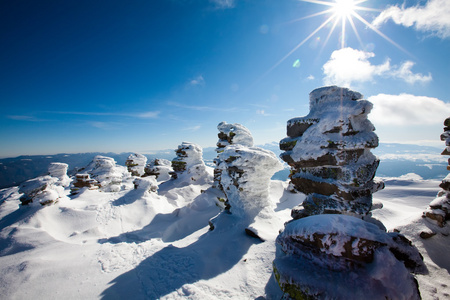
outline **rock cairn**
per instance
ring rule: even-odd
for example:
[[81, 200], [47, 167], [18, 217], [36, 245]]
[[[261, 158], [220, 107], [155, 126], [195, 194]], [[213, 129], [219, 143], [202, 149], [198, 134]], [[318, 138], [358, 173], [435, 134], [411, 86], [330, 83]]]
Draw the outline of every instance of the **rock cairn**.
[[[429, 219], [434, 220], [439, 227], [443, 228], [450, 219], [450, 174], [444, 178], [439, 186], [441, 189], [438, 193], [436, 198], [430, 203], [428, 209], [424, 212], [424, 216]], [[440, 137], [442, 141], [445, 141], [446, 147], [441, 154], [443, 155], [450, 155], [450, 118], [447, 118], [444, 122], [444, 133]], [[449, 158], [447, 168], [450, 172], [450, 160]]]
[[144, 155], [136, 153], [129, 155], [125, 163], [129, 172], [134, 176], [138, 176], [139, 177], [145, 174], [145, 173], [144, 169], [146, 165], [147, 159]]
[[[237, 123], [229, 124], [226, 122], [222, 122], [218, 124], [217, 128], [219, 132], [218, 135], [219, 140], [216, 145], [217, 146], [216, 151], [218, 153], [218, 157], [214, 161], [216, 166], [220, 165], [221, 161], [219, 157], [226, 147], [230, 145], [242, 145], [248, 147], [253, 147], [253, 138], [250, 131], [242, 125]], [[213, 187], [217, 188], [223, 192], [223, 188], [221, 184], [221, 169], [216, 167], [214, 170], [214, 180]]]
[[170, 174], [175, 171], [172, 168], [171, 163], [169, 160], [163, 159], [155, 159], [150, 162], [150, 163], [146, 165], [145, 170], [144, 168], [145, 173], [144, 177], [147, 176], [155, 176], [158, 182], [162, 181], [166, 181], [170, 179], [171, 175]]
[[354, 299], [358, 298], [381, 299], [420, 299], [417, 283], [411, 272], [423, 274], [427, 271], [420, 254], [407, 238], [398, 233], [386, 233], [382, 224], [378, 224], [369, 216], [372, 205], [372, 193], [384, 187], [384, 183], [373, 180], [379, 161], [369, 150], [378, 146], [378, 138], [374, 132], [374, 127], [367, 117], [373, 105], [366, 100], [362, 100], [362, 95], [349, 89], [332, 86], [317, 89], [310, 93], [310, 113], [305, 117], [288, 120], [287, 137], [280, 142], [280, 148], [285, 151], [280, 157], [291, 166], [291, 181], [297, 190], [308, 195], [302, 205], [293, 209], [291, 219], [277, 238], [277, 252], [274, 264], [274, 274], [281, 289], [290, 297], [296, 299]]
[[372, 104], [366, 100], [360, 100], [364, 97], [359, 93], [348, 89], [332, 86], [316, 89], [310, 93], [310, 112], [306, 117], [294, 118], [287, 122], [287, 137], [280, 141], [280, 149], [285, 151], [279, 156], [291, 166], [290, 180], [295, 189], [307, 195], [303, 205], [292, 210], [292, 216], [296, 219], [307, 216], [328, 213], [334, 213], [366, 216], [372, 208], [372, 193], [384, 187], [383, 182], [374, 180], [375, 173], [380, 161], [369, 151], [378, 146], [378, 136], [374, 133], [375, 127], [366, 117], [372, 108]]
[[67, 174], [68, 165], [64, 163], [50, 163], [48, 170], [49, 175], [42, 176], [32, 179], [26, 181], [19, 186], [19, 193], [23, 194], [20, 199], [22, 205], [38, 204], [43, 205], [49, 205], [58, 202], [61, 198], [65, 197], [64, 188], [70, 184], [70, 180]]
[[177, 179], [180, 181], [190, 183], [196, 182], [201, 184], [203, 180], [204, 181], [208, 181], [211, 176], [208, 172], [205, 164], [202, 157], [203, 152], [202, 148], [198, 145], [193, 143], [187, 142], [183, 142], [178, 148], [175, 152], [177, 156], [172, 161], [172, 166], [173, 172], [171, 172], [172, 179]]

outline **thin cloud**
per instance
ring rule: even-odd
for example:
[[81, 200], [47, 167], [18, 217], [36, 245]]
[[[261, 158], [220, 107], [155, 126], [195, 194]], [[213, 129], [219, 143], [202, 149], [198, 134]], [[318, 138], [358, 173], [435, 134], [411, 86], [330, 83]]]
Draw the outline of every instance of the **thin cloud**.
[[150, 111], [139, 113], [127, 113], [105, 112], [89, 112], [69, 111], [45, 111], [45, 113], [54, 114], [74, 115], [93, 116], [116, 116], [123, 117], [142, 118], [146, 118], [144, 119], [153, 118], [158, 118], [158, 117], [160, 113], [159, 111]]
[[416, 30], [424, 32], [428, 32], [443, 39], [450, 38], [450, 0], [430, 0], [423, 6], [416, 6], [405, 8], [403, 4], [402, 7], [396, 6], [390, 6], [379, 15], [371, 24], [377, 27], [391, 19], [397, 24], [407, 27], [412, 27]]
[[37, 118], [33, 116], [25, 115], [7, 115], [6, 117], [13, 120], [19, 121], [36, 122], [40, 122], [45, 121], [47, 120]]
[[235, 7], [235, 0], [210, 0], [211, 3], [215, 4], [216, 7], [222, 9], [226, 9]]
[[205, 85], [205, 81], [203, 76], [201, 75], [200, 75], [196, 77], [195, 78], [190, 80], [189, 82], [189, 86], [203, 86]]
[[377, 77], [389, 78], [390, 77], [403, 80], [411, 84], [418, 82], [429, 82], [432, 78], [431, 74], [425, 75], [418, 73], [414, 73], [410, 70], [415, 64], [409, 60], [399, 66], [391, 65], [389, 58], [382, 64], [378, 65], [374, 65], [368, 60], [375, 56], [375, 53], [348, 48], [344, 48], [334, 51], [331, 55], [330, 59], [323, 65], [323, 72], [325, 76], [323, 80], [325, 84], [330, 85], [334, 84], [349, 87], [355, 82], [368, 82], [372, 81]]
[[193, 132], [197, 131], [201, 129], [201, 126], [199, 125], [194, 126], [185, 128], [183, 128], [183, 131], [189, 131]]
[[413, 125], [430, 125], [441, 124], [450, 114], [450, 104], [436, 98], [424, 96], [417, 96], [409, 94], [392, 95], [386, 94], [379, 94], [374, 96], [369, 97], [368, 100], [374, 104], [374, 108], [370, 114], [370, 119], [377, 125], [402, 125], [406, 126]]
[[175, 102], [169, 102], [166, 104], [180, 108], [193, 110], [198, 111], [214, 111], [229, 112], [242, 111], [244, 110], [239, 108], [234, 107], [228, 108], [218, 107], [206, 106], [202, 106], [188, 105]]

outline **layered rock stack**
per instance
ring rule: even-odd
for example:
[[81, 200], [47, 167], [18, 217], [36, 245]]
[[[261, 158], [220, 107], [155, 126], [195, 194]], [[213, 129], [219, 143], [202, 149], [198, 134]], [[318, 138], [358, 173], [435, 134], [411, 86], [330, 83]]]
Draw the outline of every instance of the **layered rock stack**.
[[154, 159], [148, 164], [146, 166], [144, 170], [145, 171], [145, 175], [143, 176], [155, 176], [158, 182], [159, 181], [166, 181], [170, 179], [171, 177], [170, 173], [174, 171], [171, 166], [171, 162], [165, 159]]
[[423, 274], [427, 272], [420, 253], [405, 237], [398, 233], [386, 233], [382, 224], [378, 226], [369, 222], [372, 205], [372, 193], [384, 187], [383, 183], [373, 180], [379, 161], [369, 150], [378, 146], [378, 139], [374, 132], [374, 125], [366, 118], [373, 105], [366, 100], [362, 100], [362, 95], [349, 89], [334, 86], [317, 89], [310, 93], [310, 113], [305, 117], [288, 120], [287, 137], [280, 142], [280, 148], [285, 151], [280, 157], [292, 167], [291, 180], [297, 190], [308, 195], [302, 205], [293, 209], [292, 214], [293, 220], [287, 223], [284, 230], [277, 238], [277, 252], [274, 264], [274, 274], [281, 289], [291, 298], [300, 299], [420, 299], [417, 282], [411, 273]]
[[[226, 147], [230, 145], [242, 145], [248, 147], [253, 147], [253, 138], [250, 131], [242, 125], [237, 123], [229, 124], [226, 122], [222, 122], [218, 124], [217, 129], [219, 130], [218, 137], [219, 139], [216, 145], [217, 145], [216, 151], [218, 155], [223, 152]], [[221, 184], [221, 170], [216, 167], [214, 171], [214, 182], [213, 186], [218, 189], [223, 191], [223, 188]], [[214, 161], [215, 165], [218, 166], [221, 162], [218, 156]]]
[[375, 128], [366, 117], [372, 108], [372, 104], [366, 100], [360, 100], [364, 97], [360, 93], [344, 88], [333, 86], [316, 89], [310, 93], [310, 113], [306, 116], [289, 120], [287, 124], [287, 137], [280, 141], [280, 149], [285, 151], [279, 156], [291, 166], [291, 182], [297, 190], [308, 196], [301, 206], [294, 209], [292, 213], [295, 219], [325, 213], [334, 213], [366, 216], [372, 207], [372, 193], [384, 187], [382, 182], [374, 180], [375, 173], [380, 161], [369, 151], [378, 146], [378, 137], [374, 132]]
[[90, 178], [90, 174], [76, 174], [73, 182], [72, 182], [70, 190], [72, 195], [78, 194], [83, 188], [86, 188], [90, 190], [96, 190], [100, 188], [100, 184], [97, 180]]
[[134, 176], [138, 176], [139, 177], [145, 174], [145, 173], [144, 169], [146, 165], [147, 159], [144, 155], [136, 153], [132, 154], [130, 154], [125, 163], [129, 172]]
[[193, 143], [187, 142], [183, 142], [178, 148], [175, 152], [177, 156], [172, 161], [172, 166], [173, 172], [171, 172], [172, 179], [178, 179], [181, 181], [189, 183], [197, 182], [198, 183], [202, 183], [203, 180], [208, 181], [211, 176], [208, 172], [205, 164], [202, 157], [203, 153], [202, 148], [198, 145]]
[[[438, 193], [436, 198], [430, 203], [428, 209], [424, 212], [424, 216], [430, 219], [435, 221], [438, 226], [442, 228], [446, 225], [448, 220], [450, 220], [450, 174], [444, 178], [439, 186], [441, 189]], [[444, 122], [444, 133], [440, 137], [442, 141], [445, 141], [446, 147], [441, 154], [444, 155], [450, 155], [450, 118], [447, 118]], [[450, 160], [449, 158], [447, 168], [450, 172]]]
[[20, 199], [22, 205], [38, 204], [43, 205], [49, 205], [58, 202], [60, 198], [65, 197], [64, 188], [70, 184], [70, 180], [67, 174], [68, 165], [63, 163], [50, 163], [48, 170], [49, 175], [37, 177], [26, 181], [19, 186], [19, 193], [23, 194]]

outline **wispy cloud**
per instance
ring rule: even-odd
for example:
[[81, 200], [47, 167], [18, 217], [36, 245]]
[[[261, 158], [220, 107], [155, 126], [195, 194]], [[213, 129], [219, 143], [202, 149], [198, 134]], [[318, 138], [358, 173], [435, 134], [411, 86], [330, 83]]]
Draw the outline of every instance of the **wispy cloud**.
[[425, 96], [417, 96], [409, 94], [392, 95], [386, 94], [379, 94], [374, 96], [369, 97], [368, 100], [374, 104], [374, 108], [370, 114], [370, 118], [375, 124], [384, 125], [402, 125], [406, 126], [413, 125], [426, 125], [441, 124], [450, 114], [450, 104], [447, 103], [439, 99]]
[[197, 126], [188, 127], [181, 129], [184, 131], [189, 131], [193, 132], [197, 131], [201, 129], [201, 126], [199, 125], [195, 125]]
[[38, 122], [47, 121], [47, 120], [34, 117], [35, 116], [25, 115], [9, 115], [5, 116], [9, 119], [10, 119], [18, 121]]
[[377, 65], [372, 64], [369, 59], [374, 57], [375, 53], [348, 48], [344, 48], [334, 51], [331, 55], [330, 59], [323, 65], [324, 79], [324, 83], [328, 85], [334, 84], [344, 86], [349, 86], [355, 82], [368, 82], [372, 81], [377, 77], [391, 78], [400, 79], [411, 84], [418, 82], [426, 83], [432, 80], [431, 74], [425, 75], [418, 73], [413, 73], [411, 70], [415, 63], [410, 61], [405, 62], [399, 66], [391, 65], [388, 58], [383, 64]]
[[217, 111], [228, 112], [243, 111], [243, 109], [234, 107], [229, 108], [225, 108], [221, 106], [214, 107], [210, 106], [204, 106], [188, 105], [170, 101], [166, 104], [180, 108], [193, 110], [198, 111]]
[[94, 116], [111, 116], [126, 117], [151, 119], [158, 118], [158, 117], [160, 113], [159, 111], [149, 111], [145, 112], [129, 113], [107, 112], [91, 112], [69, 111], [46, 111], [43, 113], [54, 114], [73, 115]]
[[201, 75], [198, 76], [194, 78], [189, 81], [189, 86], [204, 86], [205, 84], [205, 80], [203, 76]]
[[225, 9], [229, 8], [233, 8], [235, 5], [235, 0], [210, 0], [210, 2], [214, 4], [217, 8]]
[[378, 17], [373, 20], [372, 25], [379, 27], [382, 24], [391, 19], [397, 24], [407, 27], [412, 27], [419, 31], [428, 32], [443, 39], [450, 38], [450, 0], [430, 0], [423, 6], [416, 6], [405, 8], [403, 4], [401, 7], [397, 6], [389, 6], [386, 10], [382, 11]]

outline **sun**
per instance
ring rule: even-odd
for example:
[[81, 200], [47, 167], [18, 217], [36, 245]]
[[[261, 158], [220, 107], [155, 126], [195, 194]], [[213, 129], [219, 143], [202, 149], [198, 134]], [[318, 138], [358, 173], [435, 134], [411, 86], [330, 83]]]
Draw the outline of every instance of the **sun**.
[[356, 8], [356, 1], [352, 0], [335, 0], [335, 4], [332, 4], [332, 9], [334, 13], [335, 14], [339, 17], [341, 18], [345, 18], [353, 14]]

